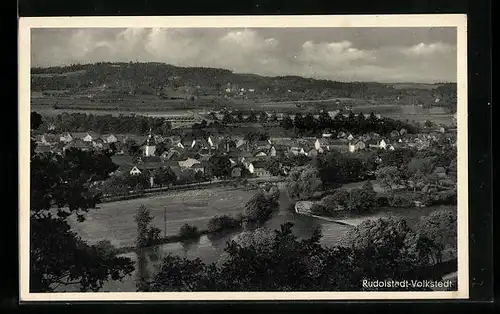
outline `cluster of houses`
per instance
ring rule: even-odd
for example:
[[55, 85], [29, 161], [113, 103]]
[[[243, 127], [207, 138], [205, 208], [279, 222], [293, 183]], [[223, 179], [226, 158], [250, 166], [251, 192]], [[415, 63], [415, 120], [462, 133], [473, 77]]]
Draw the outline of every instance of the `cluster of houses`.
[[[345, 150], [352, 152], [369, 149], [382, 149], [393, 150], [404, 147], [414, 147], [421, 149], [428, 147], [437, 137], [434, 133], [422, 134], [410, 134], [404, 129], [392, 131], [386, 138], [374, 133], [357, 136], [340, 132], [335, 136], [329, 133], [322, 134], [322, 138], [303, 138], [297, 139], [278, 137], [272, 137], [267, 140], [249, 141], [242, 137], [209, 135], [205, 138], [184, 138], [173, 136], [166, 137], [150, 134], [146, 136], [115, 134], [107, 134], [101, 135], [94, 132], [67, 132], [60, 134], [46, 134], [38, 135], [34, 139], [37, 143], [36, 151], [41, 152], [50, 151], [62, 154], [69, 148], [75, 148], [85, 150], [100, 150], [113, 148], [115, 152], [114, 161], [120, 167], [118, 171], [125, 171], [132, 175], [138, 175], [145, 171], [169, 166], [178, 177], [186, 171], [199, 172], [204, 173], [210, 157], [216, 154], [227, 156], [230, 162], [232, 177], [240, 177], [244, 171], [258, 177], [271, 177], [270, 173], [266, 168], [267, 161], [272, 157], [281, 156], [300, 156], [314, 157], [332, 150]], [[125, 143], [129, 140], [133, 140], [141, 149], [141, 157], [133, 156], [128, 156]]]
[[88, 132], [66, 132], [59, 134], [46, 133], [32, 136], [32, 139], [37, 143], [36, 152], [47, 152], [64, 153], [67, 149], [74, 148], [86, 151], [93, 150], [103, 150], [112, 148], [112, 144], [119, 145], [125, 143], [129, 138], [137, 142], [142, 142], [147, 138], [146, 136], [128, 135], [123, 135], [107, 134], [101, 135], [95, 132], [90, 131]]
[[[388, 137], [383, 137], [376, 133], [372, 133], [366, 134], [356, 137], [351, 134], [345, 134], [343, 131], [338, 134], [338, 138], [344, 138], [349, 141], [348, 148], [348, 152], [355, 152], [360, 150], [376, 148], [377, 149], [382, 149], [393, 150], [401, 148], [415, 148], [419, 150], [427, 149], [433, 142], [438, 141], [439, 137], [438, 133], [432, 133], [410, 134], [404, 128], [399, 131], [395, 130], [390, 133]], [[450, 145], [456, 147], [456, 140], [449, 137]], [[440, 130], [439, 133], [445, 133], [445, 130]]]

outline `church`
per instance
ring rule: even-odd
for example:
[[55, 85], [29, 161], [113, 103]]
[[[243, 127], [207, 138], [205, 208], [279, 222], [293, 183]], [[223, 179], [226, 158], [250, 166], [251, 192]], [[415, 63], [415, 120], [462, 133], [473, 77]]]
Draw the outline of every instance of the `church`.
[[144, 152], [144, 156], [148, 157], [153, 156], [155, 156], [156, 147], [154, 139], [152, 137], [151, 130], [151, 128], [143, 150]]

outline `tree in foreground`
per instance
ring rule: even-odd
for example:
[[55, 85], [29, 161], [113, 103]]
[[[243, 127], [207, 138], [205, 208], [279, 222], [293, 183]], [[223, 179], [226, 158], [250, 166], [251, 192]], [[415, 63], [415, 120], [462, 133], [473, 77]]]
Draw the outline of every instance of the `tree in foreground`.
[[[362, 279], [384, 280], [391, 279], [422, 279], [421, 275], [409, 272], [427, 264], [428, 260], [422, 255], [428, 253], [423, 246], [431, 243], [419, 238], [406, 224], [403, 220], [385, 220], [366, 223], [348, 234], [346, 244], [338, 247], [325, 247], [320, 244], [321, 232], [317, 230], [307, 239], [298, 239], [292, 232], [293, 223], [285, 223], [277, 230], [261, 228], [251, 232], [244, 232], [229, 241], [222, 256], [216, 263], [206, 264], [199, 259], [191, 260], [170, 255], [166, 257], [160, 270], [152, 279], [149, 291], [343, 291], [362, 290]], [[369, 235], [372, 228], [374, 236]]]
[[348, 247], [356, 251], [358, 256], [357, 259], [361, 262], [364, 276], [368, 279], [390, 278], [395, 280], [408, 279], [404, 277], [412, 270], [431, 265], [433, 261], [436, 262], [436, 257], [440, 254], [431, 240], [416, 233], [409, 227], [404, 219], [392, 217], [387, 218], [380, 218], [376, 220], [366, 220], [359, 225], [348, 230], [341, 241], [342, 246]]
[[32, 155], [31, 159], [30, 236], [30, 292], [49, 292], [61, 289], [70, 284], [75, 285], [82, 291], [98, 291], [107, 280], [118, 280], [131, 273], [134, 269], [133, 263], [129, 258], [119, 257], [100, 247], [88, 244], [72, 231], [69, 224], [70, 218], [79, 221], [85, 221], [85, 213], [95, 208], [101, 197], [90, 190], [91, 185], [95, 182], [105, 180], [111, 172], [116, 169], [108, 155], [69, 149], [64, 156], [54, 154]]
[[443, 209], [434, 212], [427, 216], [423, 216], [417, 226], [416, 229], [419, 233], [433, 241], [439, 248], [441, 250], [447, 249], [456, 252], [457, 248], [457, 214], [456, 210], [449, 210]]

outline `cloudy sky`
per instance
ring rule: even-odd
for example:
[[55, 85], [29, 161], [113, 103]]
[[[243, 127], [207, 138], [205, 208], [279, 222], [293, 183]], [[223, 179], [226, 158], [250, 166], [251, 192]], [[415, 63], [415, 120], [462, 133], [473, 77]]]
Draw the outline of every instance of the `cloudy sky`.
[[249, 29], [208, 28], [162, 29], [140, 28], [119, 29], [115, 28], [99, 29], [60, 29], [32, 29], [31, 42], [31, 62], [33, 67], [40, 67], [78, 63], [91, 63], [101, 61], [125, 62], [132, 61], [144, 62], [149, 61], [163, 62], [180, 66], [196, 66], [225, 68], [241, 73], [252, 73], [269, 76], [290, 75], [345, 81], [412, 82], [456, 82], [457, 63], [456, 52], [456, 28], [257, 28]]

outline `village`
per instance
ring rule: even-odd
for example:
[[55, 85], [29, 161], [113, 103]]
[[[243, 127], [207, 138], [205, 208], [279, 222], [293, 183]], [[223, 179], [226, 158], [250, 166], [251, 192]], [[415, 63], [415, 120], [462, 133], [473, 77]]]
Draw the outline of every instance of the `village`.
[[[127, 134], [99, 134], [93, 131], [81, 132], [46, 133], [34, 135], [32, 139], [36, 144], [35, 151], [39, 153], [50, 152], [62, 155], [69, 149], [106, 152], [112, 155], [112, 160], [119, 167], [112, 175], [142, 178], [141, 183], [134, 182], [135, 187], [144, 190], [178, 184], [185, 184], [205, 182], [216, 182], [220, 180], [238, 180], [243, 178], [263, 181], [285, 177], [292, 168], [282, 159], [291, 158], [304, 158], [308, 160], [336, 151], [347, 154], [408, 149], [425, 150], [438, 141], [443, 141], [452, 147], [456, 147], [456, 130], [441, 126], [423, 130], [416, 134], [411, 134], [404, 128], [392, 131], [385, 136], [373, 132], [357, 135], [343, 131], [323, 133], [315, 137], [296, 137], [270, 136], [264, 132], [251, 135], [209, 134], [205, 137], [173, 135], [165, 136], [149, 131], [147, 135]], [[170, 175], [166, 176], [165, 169]]]

